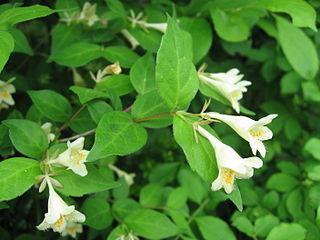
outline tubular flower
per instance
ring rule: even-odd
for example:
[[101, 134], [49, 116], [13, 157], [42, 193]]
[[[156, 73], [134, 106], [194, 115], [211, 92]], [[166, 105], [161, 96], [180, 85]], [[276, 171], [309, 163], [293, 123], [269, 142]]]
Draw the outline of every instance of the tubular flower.
[[217, 119], [226, 123], [244, 139], [249, 142], [251, 149], [253, 154], [256, 155], [257, 151], [260, 152], [261, 156], [265, 158], [266, 152], [265, 145], [261, 142], [263, 141], [271, 139], [273, 135], [272, 131], [267, 127], [264, 126], [268, 124], [279, 115], [275, 114], [271, 114], [256, 121], [244, 116], [237, 116], [220, 114], [215, 112], [210, 112], [208, 113], [203, 113], [203, 115], [206, 119], [209, 116], [211, 118]]
[[51, 133], [52, 125], [52, 123], [48, 122], [46, 123], [44, 123], [41, 127], [47, 135], [48, 137], [48, 141], [49, 143], [55, 139], [55, 134]]
[[238, 113], [240, 112], [240, 107], [239, 100], [241, 100], [243, 96], [243, 92], [247, 92], [247, 86], [251, 85], [251, 81], [241, 80], [244, 75], [237, 75], [240, 71], [237, 69], [231, 69], [226, 73], [222, 73], [210, 74], [202, 72], [198, 73], [200, 79], [203, 83], [212, 87], [215, 89], [224, 97], [230, 102], [234, 110]]
[[9, 105], [13, 105], [15, 104], [14, 100], [11, 95], [13, 92], [14, 94], [16, 90], [14, 86], [15, 85], [10, 84], [11, 81], [13, 81], [13, 79], [11, 79], [7, 82], [5, 82], [0, 80], [0, 103], [4, 103]]
[[78, 21], [83, 21], [87, 22], [88, 26], [92, 26], [96, 21], [99, 21], [99, 17], [96, 14], [96, 4], [90, 4], [89, 2], [85, 2], [85, 3], [78, 19]]
[[110, 164], [108, 165], [110, 169], [114, 171], [118, 176], [119, 178], [124, 177], [125, 180], [129, 186], [133, 184], [134, 182], [135, 173], [130, 173], [130, 174], [118, 168], [112, 164]]
[[86, 159], [89, 153], [89, 151], [85, 150], [83, 150], [84, 141], [84, 137], [80, 137], [72, 143], [68, 141], [67, 143], [68, 149], [59, 155], [56, 159], [52, 160], [51, 160], [47, 163], [59, 164], [68, 167], [68, 169], [70, 169], [75, 173], [81, 176], [85, 176], [88, 173], [85, 165]]
[[219, 172], [217, 177], [212, 183], [211, 189], [214, 191], [224, 188], [226, 193], [230, 193], [233, 191], [235, 179], [245, 179], [249, 178], [253, 176], [253, 168], [258, 168], [262, 167], [263, 163], [261, 159], [257, 157], [242, 158], [234, 149], [220, 141], [215, 137], [203, 128], [198, 125], [197, 130], [203, 137], [207, 138], [213, 147], [215, 152], [215, 155]]
[[85, 215], [76, 210], [74, 205], [68, 206], [62, 199], [55, 191], [48, 176], [46, 176], [47, 183], [49, 187], [48, 211], [45, 215], [45, 217], [41, 224], [36, 227], [40, 230], [45, 230], [49, 228], [53, 228], [53, 231], [62, 233], [67, 227], [68, 223], [75, 222], [85, 222]]
[[167, 28], [167, 23], [147, 23], [145, 19], [143, 19], [143, 15], [141, 12], [136, 16], [134, 12], [131, 9], [130, 14], [131, 12], [131, 17], [129, 17], [130, 22], [131, 20], [132, 26], [132, 27], [136, 27], [134, 26], [138, 25], [143, 29], [146, 31], [147, 31], [147, 28], [151, 28], [159, 31], [163, 33], [165, 33]]

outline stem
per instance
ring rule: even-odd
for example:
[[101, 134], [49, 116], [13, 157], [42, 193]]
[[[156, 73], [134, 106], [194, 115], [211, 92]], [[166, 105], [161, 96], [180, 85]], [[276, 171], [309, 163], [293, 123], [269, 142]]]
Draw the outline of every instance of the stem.
[[89, 135], [95, 132], [96, 131], [96, 127], [95, 129], [92, 129], [86, 132], [76, 135], [71, 137], [58, 140], [58, 142], [65, 142], [77, 139], [77, 138]]
[[194, 212], [191, 216], [188, 221], [188, 224], [190, 224], [194, 219], [202, 210], [209, 202], [209, 199], [205, 199], [207, 200], [204, 200], [201, 204]]
[[66, 128], [80, 113], [87, 105], [85, 104], [83, 105], [75, 112], [71, 118], [67, 121], [59, 128], [53, 133], [56, 134], [60, 132]]
[[166, 112], [164, 113], [158, 114], [142, 118], [133, 120], [135, 122], [140, 122], [156, 118], [168, 115], [175, 114], [177, 113], [175, 112]]
[[123, 112], [128, 112], [132, 109], [132, 105], [123, 110]]

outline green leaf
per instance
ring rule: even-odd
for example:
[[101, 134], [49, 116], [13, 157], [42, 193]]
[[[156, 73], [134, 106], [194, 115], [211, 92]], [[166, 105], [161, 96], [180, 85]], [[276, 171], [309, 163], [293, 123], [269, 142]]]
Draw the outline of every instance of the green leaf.
[[232, 226], [236, 227], [238, 230], [242, 232], [251, 237], [255, 236], [254, 235], [254, 228], [250, 220], [244, 215], [237, 213], [233, 215], [231, 219], [232, 221]]
[[278, 36], [281, 47], [287, 59], [295, 71], [305, 79], [313, 79], [317, 73], [319, 65], [317, 53], [315, 46], [305, 33], [301, 30], [294, 26], [289, 22], [283, 18], [279, 17], [276, 17], [277, 26], [278, 30]]
[[[206, 181], [211, 183], [217, 176], [217, 169], [214, 149], [210, 143], [207, 139], [198, 134], [198, 143], [197, 143], [194, 135], [194, 131], [191, 123], [185, 120], [178, 116], [174, 116], [173, 129], [174, 133], [174, 137], [177, 142], [184, 152], [186, 156], [188, 162], [191, 168], [195, 171]], [[214, 131], [210, 129], [211, 132]]]
[[196, 173], [189, 171], [191, 170], [185, 168], [181, 168], [178, 174], [178, 180], [180, 184], [181, 185], [187, 190], [187, 194], [189, 199], [199, 204], [201, 203], [208, 193], [208, 189], [206, 188], [201, 180], [201, 178], [195, 174]]
[[279, 205], [279, 194], [275, 191], [270, 191], [269, 193], [265, 194], [262, 201], [262, 205], [266, 208], [270, 210], [274, 209], [275, 208]]
[[173, 209], [179, 209], [185, 205], [187, 200], [187, 196], [188, 190], [184, 187], [179, 187], [175, 189], [170, 193], [170, 194], [167, 201], [166, 206]]
[[15, 47], [14, 45], [14, 50], [15, 52], [19, 52], [27, 54], [32, 56], [33, 54], [33, 50], [32, 50], [28, 41], [28, 40], [25, 35], [21, 30], [14, 28], [13, 27], [10, 31], [14, 39]]
[[72, 196], [79, 197], [87, 194], [99, 192], [118, 187], [121, 185], [113, 180], [109, 177], [108, 169], [99, 169], [87, 163], [88, 174], [84, 177], [74, 174], [71, 170], [67, 170], [60, 174], [53, 177], [57, 180], [63, 185], [63, 188], [57, 188], [58, 191], [67, 196]]
[[187, 108], [197, 92], [198, 88], [199, 82], [196, 70], [192, 62], [192, 51], [190, 47], [191, 42], [190, 35], [187, 35], [184, 31], [180, 29], [177, 23], [169, 17], [167, 30], [162, 39], [161, 45], [157, 55], [156, 74], [156, 84], [160, 95], [172, 110], [181, 110]]
[[118, 75], [114, 75], [110, 76], [104, 81], [100, 82], [96, 84], [95, 90], [105, 91], [106, 90], [111, 90], [116, 94], [119, 96], [121, 96], [125, 95], [134, 91], [133, 87], [131, 84], [129, 76], [124, 74], [120, 74]]
[[292, 71], [285, 74], [281, 79], [281, 94], [283, 95], [288, 94], [292, 94], [297, 93], [301, 86], [301, 83], [303, 80], [297, 73]]
[[121, 2], [122, 1], [116, 0], [107, 0], [107, 5], [110, 10], [114, 13], [120, 17], [126, 17], [126, 12], [124, 6]]
[[130, 214], [127, 218], [125, 218], [124, 222], [135, 234], [143, 237], [149, 239], [161, 239], [170, 237], [178, 234], [178, 230], [177, 226], [172, 223], [167, 216], [161, 213], [148, 209], [143, 209], [134, 212]]
[[99, 100], [95, 100], [88, 103], [88, 110], [91, 117], [95, 122], [96, 123], [98, 124], [100, 120], [105, 113], [113, 111], [112, 107], [107, 103], [103, 101]]
[[39, 162], [31, 159], [24, 158], [20, 158], [16, 157], [17, 158], [10, 158], [0, 162], [0, 201], [9, 200], [17, 197], [21, 195], [29, 189], [36, 181], [35, 177], [41, 174]]
[[246, 40], [249, 37], [250, 31], [249, 25], [245, 19], [237, 12], [228, 12], [215, 8], [210, 11], [211, 15], [214, 25], [216, 31], [219, 36], [220, 37], [225, 40], [231, 42], [238, 42]]
[[96, 128], [97, 124], [92, 120], [88, 110], [87, 108], [86, 108], [82, 110], [77, 116], [69, 125], [70, 128], [75, 132], [81, 134], [79, 133], [83, 133], [93, 129]]
[[133, 29], [128, 29], [128, 30], [133, 37], [138, 41], [142, 48], [143, 48], [147, 51], [154, 53], [156, 53], [158, 50], [160, 46], [162, 35], [159, 31], [150, 29], [149, 28], [147, 33], [143, 30], [138, 28], [131, 28]]
[[279, 219], [276, 217], [272, 215], [265, 215], [267, 216], [260, 217], [255, 221], [254, 230], [257, 236], [262, 237], [266, 237], [272, 229], [278, 225], [279, 223]]
[[304, 240], [306, 235], [306, 231], [301, 225], [294, 223], [281, 223], [281, 224], [272, 229], [266, 240], [281, 240], [285, 239], [296, 240]]
[[36, 91], [27, 91], [28, 95], [30, 96], [32, 101], [41, 113], [46, 117], [54, 121], [63, 122], [64, 122], [70, 117], [72, 109], [70, 104], [66, 98], [60, 94], [51, 90], [40, 90]]
[[242, 200], [241, 193], [237, 185], [235, 185], [234, 188], [234, 190], [229, 194], [227, 196], [236, 206], [239, 211], [242, 212], [243, 210], [243, 204]]
[[[139, 119], [155, 115], [164, 113], [169, 112], [169, 108], [162, 98], [158, 94], [157, 90], [152, 90], [145, 94], [137, 96], [136, 100], [133, 105], [132, 108], [132, 115], [134, 119]], [[159, 117], [140, 122], [141, 125], [145, 127], [156, 128], [164, 127], [170, 125], [172, 122], [172, 116], [169, 114], [166, 115], [161, 117]]]
[[203, 217], [198, 217], [195, 219], [197, 224], [204, 239], [209, 240], [236, 240], [236, 238], [234, 234], [226, 222], [216, 217], [206, 216], [201, 216]]
[[211, 28], [209, 23], [203, 18], [190, 18], [184, 17], [179, 19], [180, 21], [179, 25], [183, 30], [187, 31], [191, 34], [193, 43], [193, 57], [194, 63], [198, 63], [208, 52], [211, 46], [212, 42], [212, 36], [213, 36]]
[[12, 25], [13, 25], [17, 23], [26, 21], [37, 18], [46, 16], [51, 14], [55, 12], [55, 11], [51, 9], [46, 6], [36, 5], [32, 5], [34, 6], [24, 7], [19, 7], [11, 8], [5, 11], [0, 14], [0, 25], [6, 23]]
[[93, 60], [98, 58], [101, 57], [101, 47], [98, 45], [90, 43], [82, 42], [77, 42], [71, 44], [64, 48], [60, 49], [58, 50], [60, 51], [54, 51], [49, 59], [50, 61], [54, 61], [59, 64], [64, 66], [73, 67], [77, 67], [82, 66]]
[[260, 1], [255, 1], [252, 5], [248, 6], [251, 7], [264, 8], [274, 12], [283, 12], [289, 14], [291, 17], [294, 25], [298, 27], [308, 27], [314, 30], [315, 31], [317, 31], [315, 24], [316, 20], [316, 12], [306, 1], [300, 0], [258, 0]]
[[14, 48], [14, 39], [10, 33], [4, 31], [0, 31], [0, 53], [1, 51], [0, 58], [0, 73], [3, 69], [3, 68], [8, 60], [10, 55]]
[[130, 70], [130, 79], [133, 86], [138, 93], [143, 95], [144, 94], [150, 91], [155, 89], [155, 61], [153, 55], [149, 53], [147, 53], [142, 57], [140, 58], [135, 62]]
[[161, 206], [162, 200], [164, 194], [163, 193], [164, 188], [159, 184], [157, 183], [152, 183], [143, 187], [140, 192], [140, 196], [139, 201], [142, 206]]
[[284, 127], [286, 137], [290, 140], [293, 141], [297, 139], [301, 133], [302, 128], [298, 120], [294, 118], [296, 117], [294, 116], [289, 116], [286, 122], [285, 129]]
[[98, 90], [94, 89], [87, 88], [75, 86], [71, 86], [70, 89], [72, 91], [78, 95], [79, 99], [81, 104], [83, 104], [90, 101], [94, 99], [101, 98], [106, 98], [109, 96], [104, 92], [102, 92]]
[[147, 137], [147, 133], [145, 129], [136, 123], [134, 123], [131, 117], [128, 113], [115, 111], [113, 112], [107, 113], [103, 116], [98, 125], [96, 132], [95, 138], [95, 142], [89, 155], [87, 160], [92, 161], [97, 160], [107, 156], [116, 155], [124, 155], [132, 153], [140, 149], [146, 143]]
[[320, 160], [320, 147], [319, 149], [320, 143], [320, 139], [318, 138], [313, 137], [308, 140], [304, 146], [304, 150], [313, 156], [315, 159]]
[[132, 65], [136, 62], [139, 57], [140, 56], [130, 49], [124, 46], [112, 46], [105, 48], [102, 54], [103, 57], [112, 63], [118, 61], [120, 62], [120, 66], [124, 68], [131, 68]]
[[112, 209], [116, 217], [122, 220], [123, 220], [129, 215], [133, 212], [142, 208], [141, 205], [132, 199], [128, 199], [127, 198], [123, 199], [120, 199], [115, 202], [112, 206]]
[[288, 211], [292, 216], [295, 220], [302, 219], [304, 216], [304, 214], [302, 210], [303, 198], [303, 197], [300, 190], [298, 189], [296, 189], [289, 194], [286, 200], [286, 206]]
[[28, 120], [18, 119], [13, 119], [9, 120], [6, 120], [2, 122], [9, 128], [9, 133], [10, 139], [16, 149], [23, 154], [29, 157], [36, 158], [40, 158], [47, 149], [48, 147], [48, 137], [39, 125], [34, 122]]
[[292, 176], [282, 173], [275, 173], [277, 174], [273, 174], [268, 180], [266, 186], [269, 190], [270, 189], [276, 190], [280, 192], [285, 192], [289, 191], [295, 187], [299, 184], [299, 181], [295, 178]]
[[113, 217], [110, 210], [110, 207], [106, 200], [102, 198], [96, 197], [88, 197], [84, 202], [81, 208], [81, 212], [86, 215], [86, 219], [84, 223], [85, 224], [94, 229], [100, 230], [109, 227], [113, 220]]

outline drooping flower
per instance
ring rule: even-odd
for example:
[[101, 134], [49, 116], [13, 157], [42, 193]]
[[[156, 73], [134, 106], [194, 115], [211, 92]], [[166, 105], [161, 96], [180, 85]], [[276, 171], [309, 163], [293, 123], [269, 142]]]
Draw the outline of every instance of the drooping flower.
[[53, 228], [53, 231], [62, 233], [67, 227], [68, 223], [75, 222], [85, 222], [85, 215], [80, 212], [76, 210], [74, 205], [68, 206], [58, 194], [56, 193], [48, 176], [46, 176], [47, 183], [49, 187], [48, 211], [45, 215], [45, 217], [41, 224], [36, 227], [40, 230], [45, 230], [49, 228]]
[[84, 142], [84, 137], [79, 138], [73, 142], [68, 141], [67, 143], [68, 149], [66, 150], [62, 153], [55, 159], [49, 161], [48, 163], [53, 164], [59, 164], [64, 166], [71, 170], [75, 173], [81, 176], [85, 176], [88, 173], [85, 165], [86, 159], [89, 153], [89, 151], [85, 150], [83, 150]]
[[[15, 85], [9, 84], [15, 79], [13, 78], [12, 78], [6, 82], [0, 80], [0, 103], [2, 103], [10, 105], [14, 105], [14, 100], [11, 95], [13, 92], [14, 94], [16, 90], [14, 86]], [[5, 108], [7, 107], [2, 107]]]
[[221, 94], [225, 98], [230, 102], [234, 110], [238, 113], [240, 112], [240, 107], [239, 100], [241, 100], [244, 92], [247, 92], [247, 86], [251, 85], [251, 81], [241, 80], [244, 75], [238, 75], [239, 70], [234, 68], [230, 70], [226, 73], [207, 73], [200, 71], [198, 73], [200, 80], [203, 83], [211, 87]]
[[265, 158], [266, 152], [265, 145], [261, 142], [263, 141], [271, 139], [273, 135], [272, 131], [268, 127], [264, 126], [272, 122], [272, 120], [278, 116], [277, 114], [271, 114], [256, 121], [244, 116], [240, 116], [226, 115], [214, 112], [210, 112], [208, 113], [203, 113], [203, 115], [206, 119], [209, 115], [210, 118], [217, 119], [224, 122], [228, 125], [235, 131], [244, 139], [249, 142], [251, 149], [253, 154], [256, 155], [257, 151], [260, 152], [261, 156]]
[[139, 41], [126, 29], [124, 29], [120, 31], [123, 36], [128, 40], [131, 45], [131, 47], [134, 51], [140, 44]]
[[125, 180], [129, 186], [133, 184], [134, 182], [135, 173], [130, 173], [130, 174], [118, 168], [112, 164], [110, 164], [108, 165], [111, 170], [115, 171], [115, 172], [118, 176], [119, 178], [124, 177]]
[[55, 134], [51, 133], [52, 125], [53, 124], [49, 122], [45, 122], [47, 123], [44, 123], [41, 127], [47, 135], [48, 137], [48, 141], [49, 143], [55, 139]]
[[130, 22], [131, 20], [132, 26], [132, 27], [136, 27], [134, 26], [138, 25], [143, 29], [144, 29], [146, 32], [148, 28], [154, 29], [159, 31], [163, 33], [165, 33], [167, 28], [167, 23], [147, 23], [145, 19], [143, 19], [143, 15], [141, 12], [136, 16], [134, 12], [133, 11], [129, 11], [131, 12], [131, 17], [129, 17]]
[[82, 226], [83, 225], [78, 223], [72, 222], [68, 222], [65, 229], [62, 231], [61, 235], [64, 236], [70, 235], [71, 237], [76, 238], [76, 234], [78, 233], [82, 233], [83, 229]]
[[215, 155], [219, 172], [217, 177], [212, 183], [211, 189], [214, 191], [224, 188], [226, 193], [231, 193], [234, 188], [234, 183], [236, 178], [241, 179], [245, 179], [249, 178], [253, 176], [253, 168], [258, 168], [262, 167], [263, 163], [261, 159], [257, 157], [242, 158], [234, 149], [227, 145], [223, 143], [210, 133], [206, 130], [198, 125], [197, 130], [203, 137], [207, 138], [213, 147], [215, 152]]
[[91, 71], [90, 74], [92, 79], [97, 83], [102, 82], [107, 80], [109, 76], [107, 75], [117, 75], [121, 73], [122, 71], [119, 61], [116, 61], [116, 62], [110, 65], [108, 65], [102, 70], [99, 69], [95, 77]]
[[99, 17], [96, 14], [96, 9], [97, 5], [96, 4], [92, 4], [89, 2], [85, 2], [85, 3], [78, 19], [78, 21], [83, 21], [87, 22], [88, 26], [92, 26], [96, 21], [99, 21]]

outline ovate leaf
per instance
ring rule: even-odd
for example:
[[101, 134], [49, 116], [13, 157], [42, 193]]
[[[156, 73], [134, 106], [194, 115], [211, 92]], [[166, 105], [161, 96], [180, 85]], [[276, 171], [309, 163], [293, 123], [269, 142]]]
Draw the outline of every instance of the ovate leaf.
[[14, 39], [15, 45], [14, 50], [15, 52], [19, 52], [24, 53], [29, 55], [33, 55], [33, 52], [31, 48], [27, 38], [24, 33], [20, 30], [15, 28], [12, 28], [10, 31]]
[[157, 55], [156, 74], [156, 83], [160, 95], [172, 110], [181, 110], [186, 108], [194, 97], [198, 89], [199, 81], [195, 67], [192, 62], [191, 36], [180, 29], [175, 20], [169, 18], [168, 23], [168, 27], [165, 34], [162, 39], [161, 45]]
[[109, 174], [107, 169], [99, 169], [93, 166], [87, 165], [88, 174], [84, 177], [74, 174], [71, 170], [67, 170], [53, 178], [57, 179], [63, 186], [63, 188], [57, 188], [57, 190], [65, 195], [70, 196], [82, 196], [85, 194], [94, 193], [114, 188], [120, 186], [120, 184], [110, 179]]
[[212, 182], [216, 178], [217, 174], [217, 169], [214, 150], [210, 142], [199, 134], [198, 135], [198, 143], [197, 143], [194, 135], [194, 131], [191, 123], [182, 118], [175, 115], [173, 125], [174, 137], [177, 142], [183, 150], [185, 154], [189, 164], [191, 168], [197, 172], [202, 178], [208, 182]]
[[72, 86], [71, 88], [70, 86], [70, 90], [77, 94], [79, 98], [81, 104], [83, 104], [94, 99], [99, 98], [106, 98], [109, 96], [104, 92], [103, 92], [93, 89], [76, 86]]
[[35, 177], [41, 174], [39, 162], [31, 159], [25, 158], [11, 158], [0, 162], [0, 201], [8, 200], [12, 199], [21, 195], [31, 187], [36, 181]]
[[305, 79], [313, 79], [317, 73], [319, 65], [317, 53], [316, 49], [312, 42], [304, 32], [298, 28], [294, 26], [289, 22], [283, 18], [279, 17], [276, 17], [277, 26], [278, 30], [278, 36], [281, 47], [287, 59], [292, 66], [295, 71]]
[[177, 226], [172, 223], [167, 216], [161, 213], [148, 209], [142, 209], [136, 211], [132, 213], [126, 218], [125, 218], [124, 222], [136, 235], [141, 236], [148, 239], [162, 239], [170, 237], [178, 234], [178, 230]]
[[32, 101], [41, 113], [46, 117], [54, 121], [64, 122], [65, 121], [70, 117], [72, 108], [70, 104], [66, 98], [60, 94], [51, 90], [40, 90], [36, 91], [28, 91], [29, 96], [31, 97]]
[[130, 68], [139, 57], [140, 56], [130, 49], [124, 46], [111, 46], [104, 49], [102, 56], [108, 60], [108, 61], [113, 62], [119, 61], [122, 68]]
[[0, 53], [1, 51], [0, 58], [0, 73], [8, 60], [10, 55], [14, 48], [14, 39], [10, 33], [4, 31], [0, 31]]
[[133, 121], [131, 117], [128, 113], [115, 111], [113, 112], [107, 113], [103, 116], [98, 125], [96, 132], [95, 138], [95, 142], [91, 151], [88, 158], [91, 161], [97, 160], [101, 158], [113, 155], [125, 155], [136, 151], [140, 149], [146, 142], [147, 138], [147, 134], [145, 129]]
[[306, 235], [306, 231], [301, 225], [294, 223], [281, 223], [281, 224], [272, 229], [266, 240], [281, 240], [285, 239], [296, 240], [304, 240]]
[[30, 157], [35, 158], [40, 158], [46, 150], [48, 146], [48, 137], [39, 125], [34, 122], [28, 120], [20, 119], [12, 119], [3, 121], [4, 125], [6, 125], [9, 129], [9, 133], [10, 139], [16, 149], [23, 154]]

